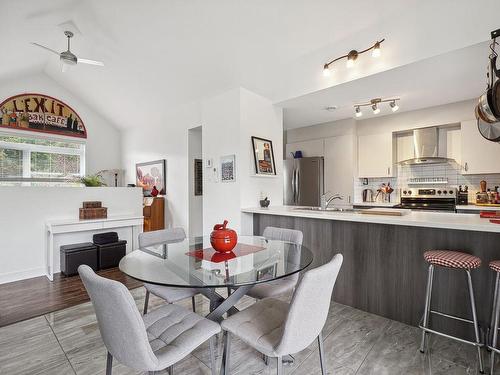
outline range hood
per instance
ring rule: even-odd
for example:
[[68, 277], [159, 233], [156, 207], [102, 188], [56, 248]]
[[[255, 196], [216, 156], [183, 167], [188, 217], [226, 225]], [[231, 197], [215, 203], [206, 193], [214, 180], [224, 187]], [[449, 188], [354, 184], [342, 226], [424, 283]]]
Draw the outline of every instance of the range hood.
[[439, 127], [427, 127], [413, 130], [413, 138], [414, 158], [402, 161], [398, 164], [403, 165], [412, 165], [435, 164], [443, 164], [453, 162], [454, 160], [440, 155], [439, 150]]

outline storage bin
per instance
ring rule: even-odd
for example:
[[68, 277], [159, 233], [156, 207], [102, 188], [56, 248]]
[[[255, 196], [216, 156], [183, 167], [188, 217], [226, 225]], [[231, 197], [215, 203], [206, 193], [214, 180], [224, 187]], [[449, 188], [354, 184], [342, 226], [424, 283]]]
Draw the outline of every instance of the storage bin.
[[126, 256], [126, 248], [127, 240], [119, 240], [119, 241], [111, 243], [99, 245], [96, 245], [98, 250], [98, 261], [99, 269], [105, 269], [115, 267], [117, 267], [122, 257]]
[[67, 276], [72, 276], [78, 273], [77, 269], [81, 264], [85, 264], [92, 268], [95, 272], [98, 268], [97, 246], [92, 243], [88, 242], [86, 243], [81, 243], [64, 245], [60, 247], [60, 263], [61, 273]]

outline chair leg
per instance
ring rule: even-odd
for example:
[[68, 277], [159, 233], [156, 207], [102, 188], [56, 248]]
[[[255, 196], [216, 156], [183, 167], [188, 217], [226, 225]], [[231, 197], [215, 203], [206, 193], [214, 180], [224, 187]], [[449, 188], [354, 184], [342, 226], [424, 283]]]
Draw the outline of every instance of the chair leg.
[[112, 367], [113, 359], [112, 355], [108, 352], [107, 351], [107, 356], [106, 371], [106, 375], [112, 375]]
[[326, 375], [327, 374], [325, 360], [324, 350], [322, 333], [321, 330], [317, 338], [318, 340], [319, 356], [322, 375]]
[[195, 312], [196, 312], [195, 301], [195, 296], [192, 296], [192, 311]]
[[[476, 311], [475, 301], [472, 283], [471, 277], [470, 270], [466, 270], [470, 300], [471, 307], [473, 319], [476, 342], [477, 344], [481, 343], [478, 323]], [[481, 373], [484, 373], [484, 369], [483, 362], [481, 347], [476, 345], [478, 353], [479, 369]]]
[[149, 299], [150, 294], [149, 291], [146, 290], [145, 301], [144, 305], [143, 314], [145, 315], [147, 314]]
[[[494, 304], [492, 314], [492, 323], [490, 327], [492, 335], [492, 339], [490, 344], [492, 348], [496, 348], [497, 344], [498, 334], [498, 330], [500, 310], [500, 304], [498, 299], [499, 279], [500, 273], [497, 273], [495, 285], [495, 289]], [[495, 354], [495, 350], [491, 350], [490, 357], [490, 374], [494, 374]]]
[[282, 357], [277, 357], [277, 375], [283, 375], [283, 361]]
[[221, 369], [221, 374], [224, 375], [229, 375], [230, 373], [230, 334], [227, 330], [225, 333], [225, 342], [223, 355]]
[[214, 354], [215, 346], [215, 341], [217, 336], [212, 336], [209, 340], [209, 347], [211, 375], [216, 375], [216, 369], [215, 352]]
[[174, 365], [171, 365], [169, 368], [169, 375], [174, 375]]
[[491, 313], [489, 329], [489, 334], [487, 338], [487, 343], [491, 343], [492, 341], [493, 334], [493, 330], [495, 315], [496, 308], [498, 296], [498, 284], [500, 273], [496, 273], [495, 283], [494, 288], [493, 305]]
[[[428, 328], [431, 305], [432, 288], [433, 280], [433, 275], [434, 267], [431, 263], [428, 270], [428, 278], [426, 291], [425, 304], [425, 308], [424, 312], [423, 323], [422, 322], [423, 327]], [[425, 352], [425, 348], [427, 332], [423, 329], [420, 348], [420, 352], [423, 353]]]

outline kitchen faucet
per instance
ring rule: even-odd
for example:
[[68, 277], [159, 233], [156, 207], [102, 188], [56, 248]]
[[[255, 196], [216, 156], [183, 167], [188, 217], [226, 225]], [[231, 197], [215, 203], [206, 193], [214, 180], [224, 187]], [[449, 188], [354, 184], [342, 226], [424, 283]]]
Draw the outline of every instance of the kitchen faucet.
[[329, 191], [322, 195], [321, 196], [321, 208], [322, 210], [326, 210], [332, 201], [336, 199], [343, 200], [344, 198], [339, 194], [333, 194], [328, 198], [327, 199], [327, 195], [331, 193]]

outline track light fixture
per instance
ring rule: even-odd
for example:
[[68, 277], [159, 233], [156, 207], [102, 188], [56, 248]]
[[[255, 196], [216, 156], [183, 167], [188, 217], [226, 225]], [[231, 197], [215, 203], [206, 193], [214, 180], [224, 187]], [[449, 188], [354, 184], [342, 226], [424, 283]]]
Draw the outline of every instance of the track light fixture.
[[399, 108], [397, 102], [401, 98], [393, 98], [387, 99], [375, 98], [370, 100], [370, 102], [363, 103], [359, 103], [354, 105], [355, 111], [355, 117], [358, 118], [362, 116], [362, 112], [361, 108], [365, 106], [370, 106], [372, 110], [375, 115], [381, 112], [380, 104], [388, 102], [392, 112], [396, 112]]
[[385, 41], [385, 38], [378, 41], [373, 44], [373, 45], [368, 48], [361, 51], [352, 50], [347, 54], [334, 59], [329, 62], [324, 64], [323, 68], [323, 72], [324, 76], [329, 76], [331, 72], [330, 66], [337, 61], [347, 58], [346, 65], [349, 69], [354, 66], [356, 60], [357, 60], [358, 56], [371, 50], [372, 51], [372, 55], [375, 59], [381, 55], [381, 43]]

